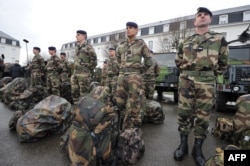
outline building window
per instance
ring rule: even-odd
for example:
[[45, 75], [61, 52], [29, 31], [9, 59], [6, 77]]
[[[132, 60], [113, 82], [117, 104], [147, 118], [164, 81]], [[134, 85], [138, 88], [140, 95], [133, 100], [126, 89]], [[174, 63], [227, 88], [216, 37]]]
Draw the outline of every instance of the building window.
[[219, 24], [227, 24], [228, 22], [228, 15], [220, 15], [219, 18]]
[[115, 40], [119, 40], [119, 33], [117, 34], [115, 34]]
[[150, 50], [153, 50], [153, 41], [148, 41], [148, 46]]
[[6, 43], [6, 39], [5, 38], [1, 38], [1, 43]]
[[150, 27], [149, 30], [149, 34], [154, 34], [154, 27]]
[[164, 26], [163, 24], [163, 32], [168, 32], [169, 30], [169, 24], [165, 24]]
[[98, 38], [98, 43], [101, 43], [101, 37]]
[[141, 29], [139, 29], [137, 35], [137, 36], [141, 36]]
[[91, 39], [90, 42], [92, 45], [94, 43], [94, 39]]
[[188, 22], [184, 21], [182, 22], [180, 22], [180, 30], [182, 30], [186, 29], [186, 23]]
[[12, 45], [16, 46], [17, 44], [17, 42], [16, 41], [12, 41]]
[[249, 21], [250, 19], [250, 11], [247, 11], [243, 12], [243, 21]]
[[110, 36], [106, 36], [106, 41], [110, 41]]

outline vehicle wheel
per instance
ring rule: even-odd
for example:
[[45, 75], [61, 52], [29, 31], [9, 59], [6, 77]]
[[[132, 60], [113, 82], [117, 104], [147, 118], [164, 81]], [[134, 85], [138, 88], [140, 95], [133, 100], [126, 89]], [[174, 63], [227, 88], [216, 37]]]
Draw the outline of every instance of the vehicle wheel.
[[174, 91], [174, 102], [178, 103], [178, 91]]
[[218, 112], [224, 112], [226, 108], [227, 99], [226, 95], [222, 92], [216, 92], [216, 97], [215, 106], [215, 110]]

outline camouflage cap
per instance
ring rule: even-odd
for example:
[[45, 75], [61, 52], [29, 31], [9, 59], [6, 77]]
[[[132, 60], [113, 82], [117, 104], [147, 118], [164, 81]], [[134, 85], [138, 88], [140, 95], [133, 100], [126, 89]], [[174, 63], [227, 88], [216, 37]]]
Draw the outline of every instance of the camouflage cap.
[[40, 53], [41, 49], [38, 47], [33, 47], [33, 49], [38, 50]]
[[197, 9], [197, 13], [195, 14], [201, 13], [199, 12], [203, 12], [208, 13], [212, 18], [212, 12], [207, 8], [203, 7], [200, 7]]
[[110, 47], [109, 50], [115, 50], [115, 48], [114, 47]]

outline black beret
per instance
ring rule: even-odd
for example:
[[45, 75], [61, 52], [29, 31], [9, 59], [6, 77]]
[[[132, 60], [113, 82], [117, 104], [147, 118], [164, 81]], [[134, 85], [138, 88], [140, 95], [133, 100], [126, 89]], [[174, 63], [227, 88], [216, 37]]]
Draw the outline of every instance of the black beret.
[[50, 46], [52, 47], [48, 47], [49, 50], [56, 50], [56, 47]]
[[33, 47], [33, 49], [38, 50], [40, 53], [40, 48], [38, 47]]
[[110, 46], [109, 50], [115, 50], [115, 48], [111, 47]]
[[76, 33], [83, 34], [87, 35], [87, 32], [83, 30], [77, 30]]
[[126, 26], [135, 27], [133, 28], [138, 28], [138, 27], [137, 23], [133, 22], [128, 22], [127, 21]]
[[65, 52], [61, 52], [60, 55], [62, 55], [66, 56], [66, 53]]
[[197, 9], [197, 13], [196, 14], [200, 13], [198, 12], [203, 12], [208, 13], [212, 18], [212, 12], [208, 9], [204, 7], [200, 7]]

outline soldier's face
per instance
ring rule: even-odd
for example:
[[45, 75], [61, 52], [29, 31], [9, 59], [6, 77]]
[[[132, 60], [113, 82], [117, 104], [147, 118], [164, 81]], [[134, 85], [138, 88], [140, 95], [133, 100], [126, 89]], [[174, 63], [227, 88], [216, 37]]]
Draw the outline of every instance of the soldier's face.
[[211, 23], [212, 19], [210, 15], [208, 13], [202, 12], [200, 12], [196, 14], [194, 22], [194, 26], [197, 27], [202, 27], [207, 26]]
[[126, 30], [127, 37], [133, 37], [137, 35], [138, 29], [134, 27], [128, 26], [127, 25]]
[[63, 60], [65, 60], [65, 56], [64, 55], [60, 55], [60, 58]]
[[49, 53], [50, 55], [54, 55], [56, 52], [53, 50], [49, 50]]
[[33, 50], [33, 54], [38, 54], [38, 50], [34, 49]]
[[115, 55], [115, 51], [113, 50], [109, 50], [109, 54], [110, 56], [114, 56]]
[[86, 36], [82, 34], [78, 33], [77, 32], [76, 37], [77, 42], [80, 42], [85, 40], [86, 38]]

